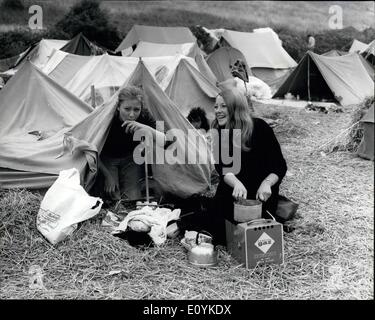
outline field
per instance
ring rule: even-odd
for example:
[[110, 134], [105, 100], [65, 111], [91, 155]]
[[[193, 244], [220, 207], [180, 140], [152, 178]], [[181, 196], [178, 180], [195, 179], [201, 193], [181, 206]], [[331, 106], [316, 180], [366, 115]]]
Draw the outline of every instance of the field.
[[[126, 34], [133, 23], [153, 25], [173, 26], [177, 25], [190, 26], [198, 24], [211, 28], [234, 28], [245, 31], [249, 31], [254, 27], [287, 27], [293, 30], [315, 32], [328, 29], [329, 7], [333, 5], [339, 5], [343, 10], [343, 27], [353, 26], [359, 30], [370, 27], [374, 27], [374, 3], [370, 1], [350, 2], [338, 1], [227, 1], [102, 1], [102, 8], [108, 9], [115, 24], [119, 31]], [[77, 0], [65, 0], [56, 2], [51, 0], [41, 1], [25, 0], [26, 8], [33, 4], [38, 4], [42, 6], [44, 23], [47, 28], [57, 22]], [[27, 27], [30, 15], [26, 9], [21, 12], [0, 12], [0, 30], [7, 30], [18, 27]]]
[[[258, 299], [334, 299], [373, 299], [374, 229], [374, 163], [347, 152], [340, 152], [327, 154], [317, 151], [320, 146], [349, 126], [351, 108], [342, 113], [318, 113], [290, 107], [270, 106], [256, 103], [255, 110], [258, 115], [281, 119], [274, 129], [282, 147], [288, 166], [288, 173], [281, 187], [281, 193], [300, 203], [297, 216], [290, 224], [296, 230], [285, 234], [285, 264], [278, 266], [265, 266], [246, 271], [220, 247], [218, 267], [210, 269], [199, 269], [188, 265], [186, 254], [178, 239], [170, 240], [159, 248], [136, 249], [123, 240], [113, 237], [100, 227], [102, 214], [85, 222], [71, 237], [55, 247], [51, 246], [36, 229], [35, 221], [42, 195], [25, 190], [0, 191], [0, 299]], [[30, 267], [37, 265], [43, 270], [43, 285], [38, 290], [30, 287]]]

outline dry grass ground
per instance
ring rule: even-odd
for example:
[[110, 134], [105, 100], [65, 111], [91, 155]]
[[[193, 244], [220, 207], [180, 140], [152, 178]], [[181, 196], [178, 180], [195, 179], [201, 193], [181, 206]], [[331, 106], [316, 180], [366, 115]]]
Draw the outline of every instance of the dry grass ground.
[[[113, 237], [100, 227], [100, 216], [85, 222], [72, 236], [54, 248], [38, 233], [35, 224], [36, 216], [42, 196], [25, 190], [0, 191], [0, 299], [232, 299], [373, 299], [373, 273], [374, 163], [345, 152], [332, 153], [325, 156], [319, 153], [309, 154], [315, 149], [345, 128], [350, 121], [350, 111], [340, 114], [307, 113], [304, 109], [261, 105], [255, 105], [256, 114], [281, 118], [280, 124], [274, 129], [281, 143], [290, 169], [282, 185], [281, 192], [300, 203], [298, 213], [292, 224], [296, 229], [291, 233], [285, 234], [285, 264], [278, 266], [264, 266], [249, 270], [242, 267], [221, 248], [219, 255], [219, 265], [211, 269], [199, 269], [188, 265], [185, 251], [177, 240], [170, 240], [160, 248], [137, 249], [128, 245], [126, 241]], [[44, 273], [44, 288], [31, 290], [29, 269], [34, 265], [40, 266]]]

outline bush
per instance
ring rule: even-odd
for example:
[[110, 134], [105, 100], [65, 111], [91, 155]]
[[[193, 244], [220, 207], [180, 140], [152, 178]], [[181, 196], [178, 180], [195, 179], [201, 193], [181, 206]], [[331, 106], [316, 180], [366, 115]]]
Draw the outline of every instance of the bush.
[[99, 44], [109, 49], [114, 50], [121, 40], [117, 29], [109, 21], [109, 15], [107, 11], [101, 9], [99, 1], [95, 0], [83, 0], [73, 6], [70, 10], [61, 20], [57, 22], [54, 28], [53, 33], [57, 34], [59, 32], [68, 35], [70, 39], [81, 32], [90, 40]]
[[22, 0], [3, 0], [1, 4], [1, 8], [4, 9], [19, 10], [23, 10], [25, 7]]
[[31, 31], [27, 29], [20, 29], [6, 32], [0, 32], [0, 50], [1, 54], [0, 59], [4, 58], [8, 58], [19, 54], [25, 50], [31, 45], [39, 41], [43, 38], [44, 32], [36, 33]]

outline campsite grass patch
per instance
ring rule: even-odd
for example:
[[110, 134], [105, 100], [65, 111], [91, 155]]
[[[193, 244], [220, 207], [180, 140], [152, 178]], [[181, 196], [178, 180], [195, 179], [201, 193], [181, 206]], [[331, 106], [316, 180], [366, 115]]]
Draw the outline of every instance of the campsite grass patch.
[[[36, 229], [36, 217], [42, 198], [41, 194], [24, 190], [0, 190], [0, 299], [226, 299], [373, 299], [373, 190], [374, 164], [346, 151], [329, 154], [309, 153], [349, 125], [351, 113], [348, 109], [343, 113], [315, 113], [295, 108], [254, 104], [256, 115], [270, 117], [277, 112], [285, 122], [274, 126], [288, 164], [288, 172], [281, 186], [281, 193], [294, 200], [300, 205], [295, 219], [288, 223], [296, 229], [285, 235], [285, 261], [284, 265], [262, 266], [249, 270], [242, 267], [220, 246], [218, 267], [208, 269], [198, 269], [188, 264], [186, 254], [178, 239], [169, 240], [160, 247], [147, 248], [143, 250], [132, 247], [125, 241], [111, 235], [101, 227], [102, 213], [90, 220], [84, 222], [72, 236], [54, 247], [48, 243]], [[41, 267], [43, 283], [38, 287], [33, 286], [30, 268], [36, 265]], [[307, 132], [303, 135], [290, 131], [280, 130], [277, 126], [286, 126], [293, 123]]]

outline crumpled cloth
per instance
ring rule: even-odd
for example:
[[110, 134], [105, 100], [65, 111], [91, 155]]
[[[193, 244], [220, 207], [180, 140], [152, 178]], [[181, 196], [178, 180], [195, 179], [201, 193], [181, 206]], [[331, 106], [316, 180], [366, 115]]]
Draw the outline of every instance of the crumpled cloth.
[[174, 209], [173, 211], [167, 208], [156, 208], [154, 209], [148, 206], [146, 206], [138, 210], [131, 211], [118, 226], [112, 233], [114, 234], [118, 233], [125, 232], [128, 226], [130, 221], [139, 221], [150, 227], [148, 234], [156, 245], [159, 245], [165, 242], [167, 238], [167, 225], [169, 221], [178, 220], [182, 209]]

